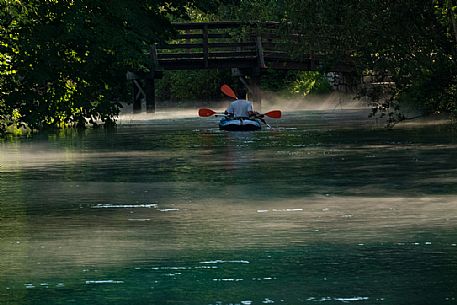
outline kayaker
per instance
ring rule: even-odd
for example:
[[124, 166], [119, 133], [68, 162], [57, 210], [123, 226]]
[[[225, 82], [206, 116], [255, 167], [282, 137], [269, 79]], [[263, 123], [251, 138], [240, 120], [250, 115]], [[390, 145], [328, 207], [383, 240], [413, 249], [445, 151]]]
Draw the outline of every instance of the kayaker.
[[[245, 99], [235, 99], [237, 100], [233, 101], [225, 111], [224, 114], [235, 118], [250, 118], [255, 117], [259, 114], [253, 110], [252, 102], [249, 101]], [[239, 94], [238, 96], [243, 96], [243, 94]]]

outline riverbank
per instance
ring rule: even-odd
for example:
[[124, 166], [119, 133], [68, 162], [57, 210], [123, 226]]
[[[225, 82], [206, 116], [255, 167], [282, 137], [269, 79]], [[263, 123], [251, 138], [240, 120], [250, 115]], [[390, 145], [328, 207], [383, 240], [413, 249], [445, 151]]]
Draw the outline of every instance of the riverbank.
[[[283, 112], [283, 118], [280, 122], [290, 126], [294, 122], [288, 122], [296, 113], [300, 113], [308, 111], [327, 113], [325, 116], [332, 112], [332, 116], [328, 118], [328, 121], [333, 120], [338, 124], [338, 114], [348, 110], [361, 111], [358, 117], [361, 124], [365, 123], [372, 126], [382, 127], [387, 124], [386, 117], [381, 118], [377, 117], [369, 118], [371, 106], [366, 101], [358, 99], [354, 99], [353, 95], [335, 92], [330, 94], [325, 95], [301, 97], [288, 97], [280, 96], [272, 92], [263, 92], [262, 112], [278, 109]], [[198, 116], [197, 112], [199, 108], [211, 108], [218, 112], [223, 112], [232, 100], [223, 98], [225, 99], [210, 101], [182, 101], [178, 102], [168, 101], [158, 101], [156, 107], [156, 113], [146, 113], [143, 106], [143, 112], [134, 114], [132, 104], [124, 103], [119, 116], [115, 118], [118, 125], [133, 124], [139, 123], [144, 124], [150, 123], [155, 120], [194, 118]], [[450, 115], [441, 113], [426, 115], [422, 115], [416, 111], [409, 109], [404, 112], [406, 119], [395, 124], [394, 128], [404, 128], [416, 126], [425, 126], [454, 124], [455, 120]], [[8, 126], [0, 135], [0, 139], [28, 136], [38, 132], [23, 126], [21, 127]], [[339, 120], [345, 120], [346, 116], [342, 116]], [[176, 122], [177, 125], [183, 122]], [[96, 122], [100, 124], [103, 122]]]

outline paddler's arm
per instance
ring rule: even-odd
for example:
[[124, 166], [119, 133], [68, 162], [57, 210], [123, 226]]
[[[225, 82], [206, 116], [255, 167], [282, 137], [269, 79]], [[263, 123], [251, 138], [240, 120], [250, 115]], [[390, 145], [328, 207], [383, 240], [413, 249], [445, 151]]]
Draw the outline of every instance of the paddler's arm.
[[263, 118], [264, 116], [265, 115], [258, 113], [260, 112], [254, 111], [249, 111], [248, 114], [249, 112], [249, 117], [252, 118]]

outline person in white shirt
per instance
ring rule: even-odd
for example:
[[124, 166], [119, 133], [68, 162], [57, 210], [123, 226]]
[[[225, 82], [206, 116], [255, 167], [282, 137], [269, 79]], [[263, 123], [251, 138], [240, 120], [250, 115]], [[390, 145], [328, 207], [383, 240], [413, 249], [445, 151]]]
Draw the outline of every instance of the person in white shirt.
[[248, 118], [251, 116], [255, 115], [255, 113], [253, 110], [252, 104], [250, 101], [243, 99], [237, 99], [231, 103], [224, 113], [227, 115], [232, 116], [236, 118]]
[[[233, 101], [225, 111], [224, 114], [235, 118], [249, 118], [257, 115], [258, 113], [253, 110], [253, 106], [251, 102], [245, 99], [235, 99], [237, 100]], [[242, 92], [240, 92], [239, 96], [243, 96]]]

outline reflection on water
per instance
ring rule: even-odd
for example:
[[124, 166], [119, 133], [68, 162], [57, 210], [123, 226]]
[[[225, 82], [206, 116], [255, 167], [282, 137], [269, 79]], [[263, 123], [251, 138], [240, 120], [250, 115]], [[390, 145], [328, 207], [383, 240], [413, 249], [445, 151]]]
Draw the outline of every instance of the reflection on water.
[[82, 132], [66, 131], [0, 145], [0, 304], [316, 304], [455, 304], [457, 296], [457, 175], [456, 140], [454, 130], [447, 125], [405, 126], [389, 131], [365, 119], [367, 113], [346, 110], [342, 111], [290, 113], [272, 124], [274, 129], [244, 133], [217, 131], [217, 119], [182, 117], [174, 119], [164, 117], [136, 122], [130, 118], [114, 131], [88, 130]]

